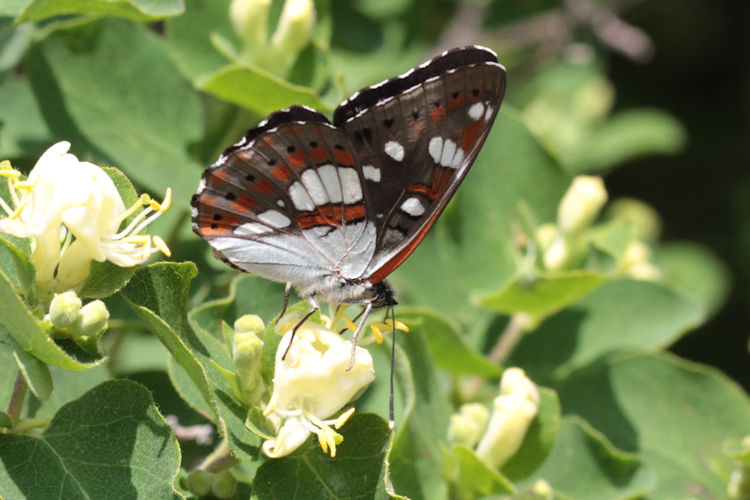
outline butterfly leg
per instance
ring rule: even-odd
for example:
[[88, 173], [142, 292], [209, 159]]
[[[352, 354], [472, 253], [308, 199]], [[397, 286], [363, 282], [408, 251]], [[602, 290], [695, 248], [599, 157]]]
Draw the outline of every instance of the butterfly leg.
[[320, 307], [313, 297], [308, 297], [307, 299], [312, 308], [292, 330], [292, 335], [288, 344], [282, 356], [282, 360], [284, 360], [290, 349], [296, 333], [300, 326], [316, 312], [320, 309]]
[[279, 318], [281, 318], [284, 314], [287, 309], [288, 304], [291, 292], [292, 283], [291, 282], [287, 282], [286, 284], [284, 296], [284, 300], [282, 310], [280, 314], [279, 313]]
[[350, 362], [346, 370], [346, 371], [350, 371], [354, 366], [357, 343], [358, 336], [363, 328], [365, 323], [373, 308], [373, 303], [369, 302], [366, 307], [362, 316], [352, 337], [352, 349]]

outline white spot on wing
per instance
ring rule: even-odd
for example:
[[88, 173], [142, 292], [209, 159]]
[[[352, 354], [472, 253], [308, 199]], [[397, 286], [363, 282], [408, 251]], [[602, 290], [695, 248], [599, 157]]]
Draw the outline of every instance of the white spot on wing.
[[362, 168], [365, 179], [371, 180], [375, 182], [380, 182], [381, 177], [381, 173], [379, 168], [370, 165], [366, 165]]
[[390, 141], [385, 144], [384, 150], [386, 154], [392, 158], [397, 161], [402, 161], [404, 157], [404, 150], [403, 146], [399, 143], [395, 141]]
[[449, 139], [446, 139], [444, 142], [440, 163], [443, 166], [451, 166], [456, 150], [456, 143]]
[[465, 157], [465, 154], [462, 148], [457, 148], [456, 152], [450, 165], [449, 164], [450, 167], [455, 169], [459, 168], [462, 164]]
[[280, 212], [275, 210], [269, 210], [258, 215], [258, 219], [269, 224], [278, 228], [281, 228], [289, 226], [291, 222], [290, 219]]
[[343, 191], [343, 201], [348, 204], [357, 202], [361, 200], [363, 196], [359, 178], [355, 169], [347, 168], [339, 168], [339, 173]]
[[315, 209], [315, 205], [302, 184], [298, 181], [290, 185], [288, 192], [296, 209], [302, 211], [310, 211]]
[[402, 203], [400, 207], [403, 211], [412, 216], [417, 217], [422, 215], [425, 211], [424, 207], [419, 199], [415, 197], [410, 197]]
[[435, 163], [439, 163], [442, 154], [443, 144], [443, 139], [440, 137], [433, 137], [430, 141], [428, 146], [428, 150], [430, 155], [435, 162]]
[[487, 105], [486, 108], [485, 116], [484, 117], [484, 121], [488, 121], [492, 115], [493, 111], [493, 107], [489, 105]]
[[313, 201], [317, 205], [323, 205], [329, 202], [326, 192], [318, 174], [314, 169], [308, 169], [302, 173], [301, 178], [304, 185]]
[[284, 208], [286, 206], [283, 200], [279, 199], [276, 203], [278, 207]]
[[477, 102], [472, 104], [468, 110], [468, 114], [471, 119], [475, 121], [479, 120], [483, 115], [485, 111], [485, 105], [481, 102]]
[[206, 182], [205, 178], [201, 178], [199, 182], [199, 185], [197, 191], [200, 192], [204, 190], [206, 186]]
[[[253, 236], [259, 234], [267, 233], [272, 231], [272, 229], [266, 225], [254, 222], [249, 222], [239, 226], [233, 231], [235, 235], [240, 236]], [[215, 244], [213, 245], [219, 250], [224, 250]]]
[[[336, 167], [330, 164], [321, 166], [317, 170], [318, 174], [327, 194], [328, 197], [331, 203], [341, 203], [342, 199], [342, 194], [341, 181], [340, 183]], [[303, 176], [303, 182], [304, 180], [304, 174]]]

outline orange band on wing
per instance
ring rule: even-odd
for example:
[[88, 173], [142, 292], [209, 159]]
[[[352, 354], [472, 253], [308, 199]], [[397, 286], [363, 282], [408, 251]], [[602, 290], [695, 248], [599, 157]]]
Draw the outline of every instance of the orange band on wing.
[[366, 210], [364, 204], [352, 205], [330, 205], [318, 208], [318, 210], [302, 213], [297, 219], [297, 223], [301, 229], [306, 229], [319, 226], [339, 226], [343, 223], [352, 222], [359, 220], [364, 219], [366, 215]]

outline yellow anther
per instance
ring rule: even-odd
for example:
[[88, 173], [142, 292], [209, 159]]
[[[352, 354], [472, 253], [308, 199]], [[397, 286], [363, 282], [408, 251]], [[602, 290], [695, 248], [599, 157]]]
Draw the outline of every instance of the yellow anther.
[[14, 189], [18, 190], [19, 191], [31, 192], [34, 188], [34, 184], [30, 183], [27, 181], [21, 181], [19, 182], [15, 182], [13, 185]]
[[341, 428], [348, 420], [355, 411], [355, 407], [351, 407], [350, 409], [343, 413], [336, 419], [334, 423], [334, 427], [337, 429]]
[[16, 179], [20, 177], [21, 176], [21, 172], [17, 170], [11, 168], [3, 169], [5, 168], [0, 168], [0, 177], [3, 177], [11, 179]]
[[164, 240], [160, 237], [156, 235], [153, 238], [154, 245], [167, 257], [171, 257], [171, 251]]
[[325, 437], [323, 432], [317, 434], [318, 441], [321, 448], [324, 453], [328, 453], [327, 439], [327, 435]]
[[24, 202], [19, 206], [16, 209], [9, 217], [9, 219], [13, 220], [18, 218], [21, 214], [24, 209], [27, 205], [27, 201], [25, 199]]
[[378, 344], [382, 344], [384, 338], [382, 332], [380, 328], [381, 326], [387, 328], [387, 325], [383, 324], [371, 324], [371, 331], [372, 331], [376, 341]]
[[356, 331], [357, 327], [357, 326], [351, 319], [346, 316], [342, 316], [342, 318], [347, 328], [351, 330], [352, 332]]
[[[405, 332], [409, 332], [409, 328], [403, 323], [399, 321], [395, 321], [395, 329], [398, 330]], [[385, 319], [385, 324], [392, 328], [394, 327], [394, 321], [391, 319], [387, 319], [386, 321]]]
[[158, 210], [163, 213], [164, 212], [169, 209], [171, 205], [172, 197], [172, 191], [171, 187], [168, 187], [166, 191], [164, 199], [161, 204], [160, 208]]

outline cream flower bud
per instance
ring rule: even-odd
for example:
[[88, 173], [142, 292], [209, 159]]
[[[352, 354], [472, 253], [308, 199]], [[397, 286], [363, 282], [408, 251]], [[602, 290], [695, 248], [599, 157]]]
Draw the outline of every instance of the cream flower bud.
[[256, 315], [246, 315], [235, 321], [234, 326], [235, 332], [233, 342], [233, 358], [247, 402], [253, 403], [257, 401], [265, 388], [261, 375], [261, 360], [264, 342], [258, 337], [257, 332], [262, 332], [264, 325], [262, 320]]
[[272, 43], [273, 47], [287, 53], [291, 53], [296, 54], [310, 42], [315, 24], [315, 10], [313, 0], [286, 0], [277, 28], [272, 38]]
[[661, 221], [659, 215], [655, 209], [643, 201], [631, 198], [620, 198], [613, 201], [609, 206], [607, 212], [607, 216], [612, 219], [627, 221], [634, 229], [637, 238], [650, 242], [658, 240], [661, 232]]
[[489, 417], [489, 412], [484, 405], [477, 403], [469, 403], [461, 406], [458, 414], [452, 415], [448, 431], [448, 439], [450, 443], [464, 445], [468, 447], [473, 447], [477, 442], [486, 428]]
[[105, 304], [100, 300], [94, 300], [81, 308], [76, 322], [70, 330], [73, 337], [82, 337], [95, 338], [101, 335], [107, 329], [109, 317], [109, 312]]
[[260, 49], [264, 46], [267, 40], [267, 32], [268, 12], [271, 0], [233, 0], [230, 5], [229, 15], [231, 23], [235, 31], [244, 44], [244, 48], [249, 50]]
[[628, 243], [619, 266], [619, 270], [620, 274], [639, 280], [648, 280], [653, 281], [661, 278], [661, 272], [652, 261], [652, 254], [649, 246], [640, 240], [635, 240]]
[[553, 271], [559, 270], [563, 268], [571, 255], [569, 244], [564, 236], [558, 233], [554, 238], [548, 248], [545, 249], [543, 256], [543, 261], [546, 268]]
[[50, 304], [48, 319], [53, 326], [58, 329], [66, 329], [72, 326], [78, 318], [82, 306], [82, 302], [75, 292], [71, 290], [54, 296]]
[[596, 218], [607, 199], [607, 193], [603, 181], [600, 177], [588, 176], [577, 176], [564, 196], [558, 208], [558, 225], [561, 231], [566, 234], [576, 233], [584, 229]]
[[556, 236], [557, 232], [557, 227], [553, 224], [548, 223], [540, 225], [536, 230], [536, 239], [541, 249], [544, 250], [548, 249], [552, 244]]
[[334, 430], [340, 428], [353, 412], [353, 407], [335, 419], [325, 420], [341, 410], [346, 404], [361, 393], [374, 379], [373, 361], [369, 351], [359, 346], [355, 347], [354, 362], [349, 370], [352, 350], [352, 343], [325, 326], [308, 321], [298, 329], [293, 342], [291, 329], [299, 318], [291, 313], [278, 321], [277, 332], [284, 334], [276, 353], [273, 394], [264, 414], [276, 425], [277, 437], [263, 443], [263, 451], [268, 456], [274, 458], [289, 454], [302, 444], [313, 431], [316, 435], [323, 450], [335, 456], [336, 446], [344, 438]]
[[509, 368], [504, 372], [501, 382], [500, 394], [494, 401], [494, 407], [487, 431], [478, 445], [476, 452], [479, 457], [489, 465], [493, 467], [500, 467], [517, 452], [533, 419], [536, 415], [539, 405], [539, 394], [537, 388], [525, 375], [523, 371], [517, 368]]

